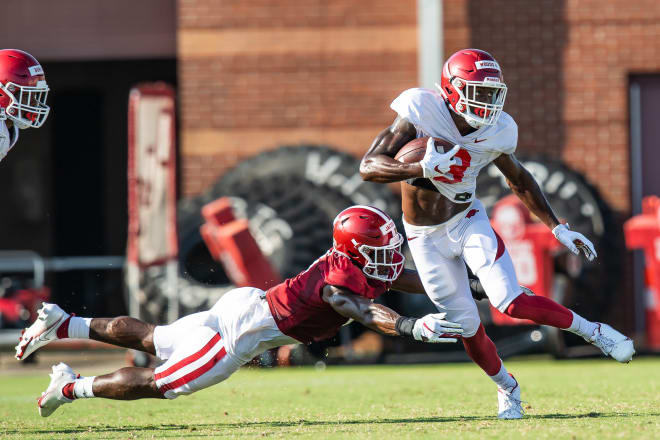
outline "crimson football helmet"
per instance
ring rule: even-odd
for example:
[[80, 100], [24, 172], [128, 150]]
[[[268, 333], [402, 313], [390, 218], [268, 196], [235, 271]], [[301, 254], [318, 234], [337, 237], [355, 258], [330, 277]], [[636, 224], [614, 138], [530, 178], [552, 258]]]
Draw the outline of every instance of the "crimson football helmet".
[[440, 84], [436, 84], [445, 100], [453, 111], [465, 119], [468, 124], [474, 128], [479, 128], [485, 125], [495, 125], [502, 111], [505, 100], [507, 88], [503, 81], [502, 73], [498, 63], [489, 53], [476, 49], [464, 49], [455, 53], [448, 58], [443, 67]]
[[387, 282], [397, 279], [403, 270], [405, 259], [400, 250], [404, 238], [398, 233], [393, 220], [384, 212], [372, 206], [356, 205], [348, 208], [339, 213], [333, 223], [333, 247], [334, 251], [346, 256], [361, 266], [364, 274], [368, 277]]
[[24, 129], [30, 127], [38, 128], [44, 123], [49, 113], [50, 109], [46, 102], [49, 89], [45, 79], [43, 68], [35, 58], [26, 52], [15, 49], [0, 50], [0, 120], [11, 119], [19, 128]]

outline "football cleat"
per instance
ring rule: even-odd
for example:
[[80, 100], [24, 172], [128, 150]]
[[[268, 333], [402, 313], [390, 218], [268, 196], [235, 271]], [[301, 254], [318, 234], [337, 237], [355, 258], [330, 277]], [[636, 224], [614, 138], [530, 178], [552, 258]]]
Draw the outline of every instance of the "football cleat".
[[61, 405], [74, 401], [68, 398], [63, 395], [62, 390], [64, 386], [75, 381], [76, 376], [72, 369], [64, 363], [60, 363], [52, 367], [51, 381], [46, 391], [42, 393], [41, 397], [37, 400], [40, 416], [45, 417], [49, 416]]
[[512, 389], [508, 391], [498, 386], [498, 419], [521, 419], [524, 414], [521, 397], [521, 388], [516, 380], [516, 386]]
[[18, 344], [15, 348], [16, 352], [15, 356], [17, 360], [22, 360], [38, 349], [57, 339], [57, 330], [61, 324], [67, 320], [70, 315], [62, 310], [57, 304], [43, 303], [42, 307], [38, 312], [38, 316], [34, 323], [29, 327], [23, 330]]
[[597, 323], [597, 327], [590, 339], [586, 340], [602, 350], [603, 354], [610, 356], [621, 363], [629, 363], [635, 353], [633, 341], [607, 324]]

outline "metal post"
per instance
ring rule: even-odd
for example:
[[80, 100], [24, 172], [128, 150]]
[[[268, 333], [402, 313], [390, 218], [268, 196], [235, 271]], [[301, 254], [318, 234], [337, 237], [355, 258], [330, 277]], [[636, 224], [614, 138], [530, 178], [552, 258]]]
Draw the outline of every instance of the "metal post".
[[[642, 199], [643, 190], [642, 185], [642, 132], [641, 109], [641, 92], [639, 83], [632, 80], [629, 87], [630, 138], [630, 167], [631, 189], [631, 204], [633, 216], [641, 213]], [[635, 332], [642, 333], [645, 329], [645, 322], [646, 292], [644, 268], [644, 256], [642, 250], [633, 250], [633, 279]]]
[[433, 89], [435, 82], [439, 83], [441, 75], [441, 71], [444, 60], [443, 0], [418, 0], [417, 4], [418, 8], [418, 57], [419, 83], [421, 87]]

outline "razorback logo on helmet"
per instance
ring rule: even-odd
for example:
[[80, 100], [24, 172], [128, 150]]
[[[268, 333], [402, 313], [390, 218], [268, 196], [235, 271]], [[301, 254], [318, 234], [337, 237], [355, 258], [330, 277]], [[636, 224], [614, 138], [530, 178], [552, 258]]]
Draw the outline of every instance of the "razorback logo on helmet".
[[380, 227], [381, 233], [385, 235], [386, 234], [395, 229], [395, 225], [393, 220], [389, 220], [389, 221]]
[[495, 69], [499, 71], [501, 71], [499, 64], [495, 61], [491, 60], [483, 60], [481, 61], [477, 61], [476, 60], [475, 65], [478, 70], [485, 69]]

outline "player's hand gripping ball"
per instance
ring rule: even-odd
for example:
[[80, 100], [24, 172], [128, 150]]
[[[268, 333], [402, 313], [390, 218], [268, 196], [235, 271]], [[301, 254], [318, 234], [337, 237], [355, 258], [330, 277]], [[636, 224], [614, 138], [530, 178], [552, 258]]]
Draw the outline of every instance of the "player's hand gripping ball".
[[400, 162], [407, 163], [419, 162], [423, 169], [423, 177], [430, 178], [440, 176], [449, 171], [449, 167], [456, 164], [455, 154], [459, 151], [460, 146], [440, 138], [422, 137], [409, 142], [400, 149], [395, 156], [395, 159]]

